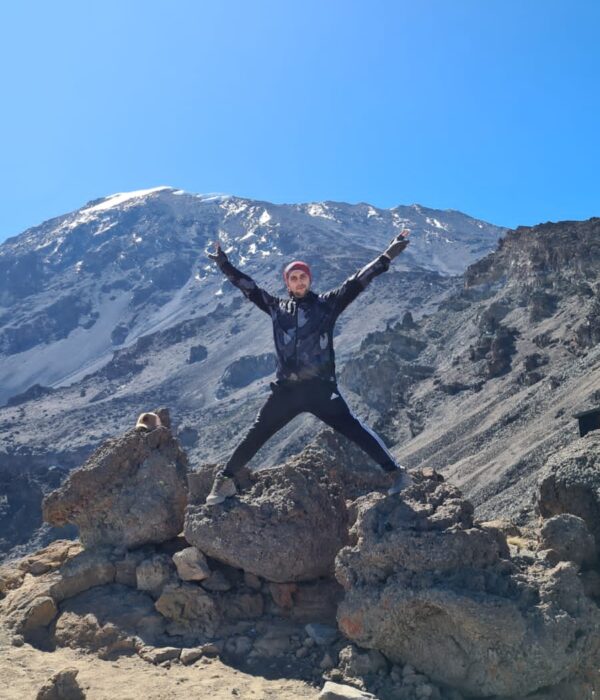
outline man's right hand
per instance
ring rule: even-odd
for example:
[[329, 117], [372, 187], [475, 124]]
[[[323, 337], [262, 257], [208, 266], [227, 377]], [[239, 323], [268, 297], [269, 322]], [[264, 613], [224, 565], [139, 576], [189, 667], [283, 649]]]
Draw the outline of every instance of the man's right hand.
[[388, 247], [383, 253], [392, 260], [402, 253], [409, 243], [408, 237], [410, 232], [408, 229], [404, 229], [401, 233], [396, 236], [390, 243]]
[[207, 252], [207, 256], [214, 261], [219, 265], [227, 261], [227, 257], [225, 253], [222, 249], [219, 240], [213, 242], [214, 248], [214, 252]]

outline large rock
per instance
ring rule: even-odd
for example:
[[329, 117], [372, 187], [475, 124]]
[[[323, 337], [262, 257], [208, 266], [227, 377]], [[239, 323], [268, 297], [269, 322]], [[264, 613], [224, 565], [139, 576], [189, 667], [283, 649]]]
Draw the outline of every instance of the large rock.
[[52, 525], [77, 524], [81, 541], [85, 546], [109, 545], [132, 548], [145, 544], [162, 542], [176, 536], [182, 529], [184, 512], [187, 499], [187, 458], [168, 428], [163, 424], [169, 420], [166, 411], [160, 411], [163, 425], [147, 433], [131, 430], [120, 437], [106, 441], [87, 461], [82, 467], [74, 471], [60, 488], [46, 497], [43, 503], [44, 519]]
[[156, 644], [163, 641], [166, 623], [163, 617], [155, 610], [152, 599], [147, 595], [118, 584], [112, 584], [93, 588], [70, 599], [61, 604], [61, 610], [55, 626], [54, 638], [56, 645], [95, 652], [102, 658], [111, 658], [121, 654], [130, 654], [143, 645]]
[[332, 573], [335, 555], [347, 540], [347, 515], [340, 485], [329, 478], [320, 463], [306, 464], [296, 458], [281, 467], [262, 471], [256, 475], [256, 483], [241, 496], [229, 499], [222, 505], [210, 507], [201, 504], [189, 505], [186, 513], [184, 533], [187, 541], [209, 556], [233, 566], [275, 582], [289, 582], [314, 579]]
[[48, 679], [40, 689], [36, 696], [36, 700], [85, 700], [86, 695], [77, 682], [76, 677], [79, 673], [78, 669], [73, 667], [61, 670]]
[[61, 567], [36, 576], [31, 573], [26, 573], [19, 586], [9, 591], [4, 599], [0, 601], [0, 615], [4, 617], [7, 626], [17, 634], [22, 634], [29, 638], [35, 638], [39, 630], [47, 627], [57, 614], [59, 604], [68, 599], [93, 587], [113, 582], [115, 578], [115, 565], [109, 552], [105, 550], [81, 551], [65, 561]]
[[487, 697], [495, 695], [519, 696], [560, 682], [594, 665], [600, 644], [596, 631], [600, 622], [598, 607], [585, 596], [576, 566], [562, 561], [554, 567], [541, 560], [528, 568], [510, 561], [505, 537], [495, 528], [482, 528], [473, 524], [471, 505], [461, 497], [460, 492], [434, 473], [414, 475], [416, 482], [401, 498], [374, 494], [360, 498], [356, 505], [356, 520], [351, 533], [355, 544], [340, 551], [336, 561], [336, 576], [347, 592], [338, 610], [338, 622], [343, 632], [360, 646], [381, 651], [394, 663], [408, 663], [423, 673], [466, 694]]
[[540, 514], [546, 518], [565, 513], [573, 514], [585, 521], [588, 529], [595, 538], [596, 546], [600, 548], [600, 431], [593, 431], [584, 437], [574, 441], [551, 457], [546, 464], [540, 478], [538, 503]]
[[183, 635], [191, 633], [210, 637], [215, 634], [221, 621], [219, 611], [213, 597], [197, 585], [183, 582], [167, 584], [155, 604], [157, 611], [170, 622], [168, 632], [174, 635], [178, 634]]
[[540, 531], [539, 543], [540, 549], [550, 550], [550, 559], [556, 561], [571, 561], [581, 566], [590, 566], [596, 563], [596, 542], [582, 519], [574, 515], [565, 513], [551, 518], [545, 521]]

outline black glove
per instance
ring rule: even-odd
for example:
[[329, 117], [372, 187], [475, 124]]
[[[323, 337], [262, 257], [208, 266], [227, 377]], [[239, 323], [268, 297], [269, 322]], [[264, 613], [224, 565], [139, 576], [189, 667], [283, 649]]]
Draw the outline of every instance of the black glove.
[[390, 243], [388, 247], [383, 253], [392, 260], [405, 250], [409, 243], [408, 238], [409, 230], [405, 229], [393, 239]]
[[222, 249], [219, 242], [215, 241], [214, 245], [215, 245], [215, 253], [207, 252], [207, 256], [212, 260], [216, 262], [217, 265], [220, 266], [225, 263], [228, 259], [226, 254]]

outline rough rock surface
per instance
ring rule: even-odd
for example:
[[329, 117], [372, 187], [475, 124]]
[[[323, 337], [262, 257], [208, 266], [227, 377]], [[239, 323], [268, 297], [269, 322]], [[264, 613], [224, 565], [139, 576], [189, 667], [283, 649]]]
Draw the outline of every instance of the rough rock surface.
[[[115, 565], [107, 551], [103, 550], [82, 551], [70, 558], [58, 569], [37, 576], [29, 572], [25, 574], [20, 586], [8, 591], [6, 597], [0, 601], [0, 612], [9, 628], [17, 634], [22, 634], [28, 637], [36, 635], [37, 631], [46, 628], [58, 614], [58, 606], [61, 602], [93, 587], [113, 582], [115, 577]], [[74, 543], [65, 543], [65, 549]]]
[[336, 559], [336, 576], [347, 592], [338, 610], [338, 621], [343, 633], [362, 647], [378, 649], [394, 663], [407, 662], [433, 679], [469, 694], [484, 696], [525, 694], [557, 683], [592, 664], [600, 645], [595, 631], [600, 621], [598, 607], [585, 595], [574, 564], [563, 562], [554, 567], [541, 561], [528, 566], [511, 561], [504, 536], [492, 528], [481, 528], [473, 524], [471, 504], [462, 498], [460, 492], [431, 470], [426, 474], [416, 476], [416, 482], [401, 498], [373, 494], [360, 498], [356, 505], [357, 518], [351, 533], [356, 544], [343, 549]]
[[596, 541], [589, 531], [584, 521], [580, 518], [571, 514], [562, 514], [552, 517], [543, 523], [540, 533], [540, 549], [551, 550], [552, 556], [558, 561], [571, 561], [581, 566], [590, 566], [596, 562]]
[[596, 546], [600, 548], [600, 431], [594, 431], [575, 441], [556, 453], [547, 461], [540, 479], [538, 504], [540, 513], [547, 518], [564, 513], [569, 513], [577, 516], [584, 520], [590, 532], [595, 538]]
[[154, 608], [151, 598], [144, 594], [118, 584], [112, 584], [93, 588], [70, 599], [61, 604], [60, 614], [55, 624], [54, 639], [58, 646], [95, 652], [101, 659], [113, 658], [121, 654], [131, 654], [144, 644], [157, 644], [163, 641], [166, 624], [164, 619]]
[[202, 581], [210, 577], [211, 572], [206, 559], [203, 554], [194, 547], [188, 547], [173, 555], [173, 561], [175, 564], [179, 578], [185, 581]]
[[68, 668], [60, 671], [53, 675], [40, 689], [35, 700], [84, 700], [86, 696], [76, 680], [79, 671], [75, 668]]
[[161, 542], [174, 537], [181, 531], [187, 496], [187, 458], [168, 428], [168, 412], [159, 412], [164, 425], [148, 433], [129, 431], [122, 436], [105, 442], [87, 461], [82, 467], [72, 472], [64, 484], [46, 497], [43, 503], [44, 520], [54, 525], [63, 525], [69, 522], [78, 525], [81, 542], [86, 546], [109, 545], [131, 548], [148, 543]]
[[189, 505], [186, 512], [184, 533], [186, 540], [211, 557], [274, 582], [289, 582], [313, 579], [332, 574], [335, 555], [347, 540], [347, 518], [345, 504], [339, 484], [331, 480], [320, 464], [314, 462], [307, 466], [297, 458], [280, 467], [256, 473], [256, 482], [247, 492], [228, 500], [220, 506]]

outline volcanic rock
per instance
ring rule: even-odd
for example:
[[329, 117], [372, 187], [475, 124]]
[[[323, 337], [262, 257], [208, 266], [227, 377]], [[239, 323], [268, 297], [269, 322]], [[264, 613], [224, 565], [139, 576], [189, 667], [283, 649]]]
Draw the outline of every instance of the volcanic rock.
[[155, 611], [152, 599], [147, 595], [118, 584], [93, 588], [66, 601], [61, 606], [61, 612], [56, 622], [54, 638], [57, 645], [95, 652], [101, 658], [107, 659], [122, 654], [131, 654], [142, 644], [159, 644], [165, 631], [165, 620]]
[[157, 543], [173, 538], [181, 531], [187, 496], [187, 458], [165, 424], [163, 411], [163, 425], [148, 433], [142, 433], [132, 430], [117, 438], [108, 440], [92, 455], [82, 467], [72, 472], [64, 484], [44, 499], [43, 505], [44, 519], [52, 525], [63, 525], [70, 521], [78, 526], [81, 542], [87, 547], [107, 544], [120, 547], [133, 548], [148, 543]]
[[77, 682], [76, 677], [80, 671], [76, 668], [68, 668], [60, 671], [53, 675], [40, 689], [36, 696], [36, 700], [85, 700], [85, 694]]
[[594, 536], [597, 549], [600, 545], [600, 431], [592, 431], [585, 436], [571, 443], [548, 459], [545, 465], [540, 479], [538, 504], [541, 515], [547, 518], [564, 513], [570, 513], [584, 520], [590, 533]]
[[179, 578], [185, 581], [202, 581], [210, 577], [211, 571], [203, 554], [194, 547], [188, 547], [173, 555], [173, 561], [175, 564]]
[[347, 518], [345, 504], [340, 486], [329, 478], [320, 464], [305, 465], [297, 458], [279, 468], [260, 471], [256, 476], [256, 483], [239, 497], [231, 498], [220, 506], [190, 505], [186, 511], [184, 533], [187, 540], [208, 556], [271, 581], [283, 583], [312, 579], [332, 573], [335, 555], [347, 540]]
[[554, 685], [594, 664], [600, 645], [595, 629], [600, 622], [599, 608], [586, 597], [575, 565], [561, 561], [556, 567], [540, 560], [529, 567], [510, 561], [505, 538], [497, 529], [474, 526], [471, 505], [436, 473], [415, 474], [415, 484], [397, 498], [375, 494], [360, 498], [357, 503], [357, 520], [351, 531], [355, 544], [341, 550], [336, 560], [336, 576], [347, 592], [338, 612], [338, 622], [345, 635], [364, 648], [378, 649], [394, 663], [408, 663], [432, 679], [469, 694], [486, 697], [494, 695], [524, 695], [539, 688]]
[[572, 561], [580, 566], [591, 565], [597, 560], [596, 543], [594, 538], [589, 531], [584, 521], [580, 518], [571, 514], [562, 514], [553, 517], [543, 523], [540, 533], [540, 549], [550, 550], [556, 561]]

